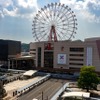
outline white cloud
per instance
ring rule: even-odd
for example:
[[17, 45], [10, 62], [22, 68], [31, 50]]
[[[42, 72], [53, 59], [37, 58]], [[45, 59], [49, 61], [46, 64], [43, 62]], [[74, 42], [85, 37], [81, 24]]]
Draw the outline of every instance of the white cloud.
[[80, 1], [76, 3], [74, 9], [78, 10], [82, 10], [84, 8], [83, 3], [84, 2]]
[[69, 5], [72, 5], [76, 3], [76, 0], [60, 0], [61, 3]]
[[[21, 17], [32, 18], [34, 15], [39, 9], [37, 2], [37, 0], [0, 0], [0, 17], [8, 16], [19, 17], [19, 16]], [[60, 2], [67, 5], [74, 10], [77, 15], [89, 21], [90, 22], [95, 22], [100, 23], [100, 0], [82, 0], [84, 1], [80, 0], [82, 1], [76, 0], [60, 0]]]
[[70, 7], [81, 17], [82, 17], [90, 22], [93, 22], [100, 23], [100, 12], [99, 14], [100, 10], [100, 0], [85, 0], [81, 1], [77, 0], [79, 1], [75, 0], [60, 0], [60, 2], [66, 4], [70, 6], [68, 7]]
[[12, 0], [0, 0], [0, 7], [6, 7], [10, 5], [11, 3], [12, 5]]
[[4, 16], [1, 10], [0, 12], [0, 18], [3, 18]]
[[20, 6], [24, 7], [22, 8], [27, 8], [28, 4], [25, 0], [18, 0], [19, 7]]
[[3, 10], [3, 14], [9, 16], [14, 16], [12, 17], [18, 16], [16, 15], [17, 9], [17, 8], [12, 11], [10, 11], [5, 8]]
[[3, 16], [7, 16], [20, 17], [18, 16], [22, 17], [26, 17], [27, 18], [32, 17], [33, 14], [34, 16], [34, 11], [35, 13], [38, 9], [38, 7], [37, 0], [9, 0], [3, 1], [5, 0], [0, 0], [0, 14], [1, 18]]

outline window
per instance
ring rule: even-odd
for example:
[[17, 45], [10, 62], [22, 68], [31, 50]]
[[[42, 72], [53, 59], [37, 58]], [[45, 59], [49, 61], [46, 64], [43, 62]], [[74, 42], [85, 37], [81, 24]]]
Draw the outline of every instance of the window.
[[36, 55], [36, 53], [34, 53], [30, 52], [30, 54]]
[[70, 48], [70, 51], [73, 52], [84, 52], [84, 48]]
[[69, 63], [69, 65], [79, 65], [83, 66], [83, 63]]
[[30, 49], [30, 51], [36, 51], [36, 49]]
[[81, 54], [71, 54], [68, 56], [76, 56], [83, 57], [85, 55]]
[[83, 59], [75, 59], [71, 58], [68, 60], [75, 61], [83, 61]]

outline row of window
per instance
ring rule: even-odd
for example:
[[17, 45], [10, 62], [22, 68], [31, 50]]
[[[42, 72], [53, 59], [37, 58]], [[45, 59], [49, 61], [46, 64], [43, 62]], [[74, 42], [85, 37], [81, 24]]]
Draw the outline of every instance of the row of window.
[[70, 51], [73, 52], [84, 52], [84, 48], [70, 48]]
[[69, 56], [73, 56], [82, 57], [85, 55], [83, 54], [69, 54]]
[[34, 53], [30, 52], [30, 54], [36, 55], [36, 53]]
[[30, 51], [36, 51], [36, 49], [30, 49]]
[[[84, 52], [84, 48], [80, 47], [79, 48], [71, 47], [70, 50], [70, 52]], [[36, 51], [36, 49], [30, 49], [30, 51]]]
[[[73, 56], [74, 58], [74, 56], [79, 57], [83, 57], [85, 55], [83, 54], [69, 54], [69, 56]], [[34, 54], [35, 55], [37, 53], [30, 52], [30, 54]]]
[[[84, 48], [80, 48], [82, 47], [78, 48], [70, 48], [70, 52], [84, 52]], [[83, 54], [69, 54], [70, 58], [71, 56], [74, 57], [83, 57], [85, 55]], [[83, 66], [85, 64], [82, 63], [72, 62], [68, 64], [71, 65], [76, 65]], [[84, 61], [84, 59], [79, 58], [81, 59], [77, 58], [71, 58], [68, 60], [73, 61]]]
[[84, 59], [81, 59], [71, 58], [68, 60], [73, 61], [84, 61]]
[[69, 65], [79, 65], [83, 66], [83, 63], [69, 63]]

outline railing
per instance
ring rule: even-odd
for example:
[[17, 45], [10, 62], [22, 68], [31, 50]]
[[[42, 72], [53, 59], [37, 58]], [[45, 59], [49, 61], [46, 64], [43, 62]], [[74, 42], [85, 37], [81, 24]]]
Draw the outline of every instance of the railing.
[[100, 100], [99, 98], [90, 97], [90, 100]]
[[79, 77], [75, 75], [63, 74], [51, 74], [51, 77], [55, 78], [68, 79], [75, 80]]
[[21, 70], [13, 69], [8, 69], [8, 71], [19, 72], [25, 72], [25, 70]]
[[49, 100], [57, 100], [57, 99], [63, 92], [66, 88], [67, 87], [69, 86], [69, 83], [66, 83], [66, 84], [61, 87], [61, 89]]
[[8, 71], [19, 72], [25, 72], [25, 70], [22, 70], [12, 69], [0, 68], [1, 71]]

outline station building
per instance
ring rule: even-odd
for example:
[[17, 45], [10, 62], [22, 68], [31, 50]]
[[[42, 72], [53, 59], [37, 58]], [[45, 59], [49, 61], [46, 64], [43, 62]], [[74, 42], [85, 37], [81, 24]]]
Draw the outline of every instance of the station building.
[[75, 70], [79, 71], [82, 66], [86, 65], [91, 66], [91, 65], [95, 66], [97, 72], [100, 72], [100, 38], [88, 38], [83, 41], [79, 40], [72, 41], [70, 40], [65, 41], [51, 42], [46, 41], [44, 42], [38, 42], [30, 43], [30, 55], [34, 57], [35, 62], [35, 66], [37, 69], [48, 70], [48, 71], [57, 70], [64, 71]]
[[9, 59], [8, 64], [8, 68], [12, 69], [25, 70], [29, 70], [33, 69], [34, 63], [34, 58], [33, 57], [28, 55], [28, 56], [17, 55], [19, 56], [12, 58]]

